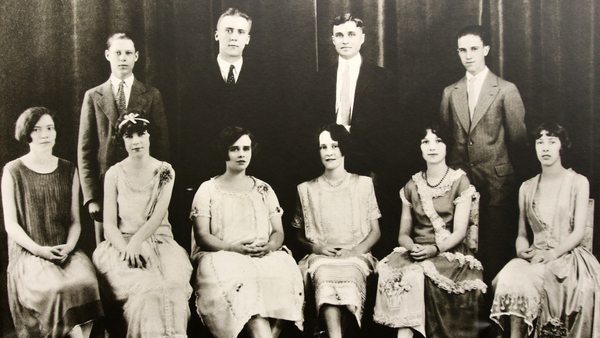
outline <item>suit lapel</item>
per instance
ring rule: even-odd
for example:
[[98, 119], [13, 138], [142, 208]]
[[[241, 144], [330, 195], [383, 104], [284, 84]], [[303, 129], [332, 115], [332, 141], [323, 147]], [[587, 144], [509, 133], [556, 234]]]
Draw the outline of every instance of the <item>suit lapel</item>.
[[107, 117], [113, 126], [115, 126], [118, 119], [118, 115], [117, 111], [116, 102], [112, 90], [110, 79], [103, 84], [97, 89], [95, 101], [97, 102], [97, 105], [100, 109]]
[[146, 100], [143, 94], [146, 90], [145, 85], [136, 79], [135, 78], [133, 83], [129, 101], [128, 105], [128, 109], [141, 109], [145, 106]]
[[490, 71], [486, 77], [482, 86], [478, 101], [473, 116], [471, 124], [471, 129], [472, 131], [488, 110], [491, 104], [495, 99], [498, 93], [499, 89], [498, 84], [498, 80], [497, 76]]
[[369, 86], [373, 79], [373, 68], [362, 60], [360, 68], [355, 91], [352, 113], [351, 124], [361, 120], [360, 109], [356, 110], [357, 105], [366, 91], [366, 88]]
[[455, 88], [452, 92], [452, 100], [455, 112], [459, 120], [465, 131], [465, 132], [469, 132], [470, 128], [470, 117], [467, 98], [466, 77], [464, 77], [456, 83]]

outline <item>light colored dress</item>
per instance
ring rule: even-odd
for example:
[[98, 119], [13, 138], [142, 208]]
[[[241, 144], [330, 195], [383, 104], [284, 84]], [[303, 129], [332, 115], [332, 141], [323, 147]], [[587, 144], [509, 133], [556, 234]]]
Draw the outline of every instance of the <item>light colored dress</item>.
[[[293, 226], [304, 229], [307, 240], [318, 245], [329, 245], [346, 249], [352, 249], [366, 238], [371, 230], [371, 221], [379, 219], [381, 215], [377, 203], [371, 178], [350, 173], [349, 178], [336, 187], [330, 186], [320, 177], [298, 185], [299, 203]], [[355, 317], [360, 327], [366, 293], [366, 279], [373, 271], [377, 261], [370, 252], [357, 257], [344, 258], [310, 254], [304, 257], [299, 263], [307, 289], [315, 298], [317, 316], [322, 304], [346, 306]]]
[[[547, 263], [532, 264], [524, 259], [516, 258], [509, 262], [499, 273], [494, 280], [495, 295], [490, 317], [502, 327], [507, 324], [511, 315], [522, 317], [528, 326], [528, 335], [534, 330], [533, 322], [537, 318], [536, 336], [551, 337], [600, 337], [600, 265], [592, 253], [582, 246], [578, 246], [556, 259]], [[524, 203], [520, 207], [525, 213], [528, 226], [532, 229], [534, 236], [533, 247], [538, 250], [554, 249], [572, 232], [575, 212], [575, 204], [579, 191], [589, 186], [587, 178], [570, 170], [564, 174], [558, 196], [543, 196], [539, 199], [535, 198], [540, 176], [539, 175], [523, 183], [520, 189], [520, 194]]]
[[[9, 238], [9, 264], [7, 270], [7, 287], [11, 312], [17, 337], [65, 337], [73, 327], [101, 317], [103, 313], [94, 267], [88, 257], [79, 250], [75, 250], [63, 264], [59, 265], [34, 255]], [[12, 177], [14, 188], [18, 222], [33, 241], [42, 246], [54, 246], [66, 243], [71, 221], [72, 188], [75, 166], [70, 162], [59, 159], [57, 168], [52, 173], [42, 174], [33, 171], [25, 166], [19, 158], [7, 164], [4, 172]]]
[[[205, 251], [193, 241], [192, 246], [192, 260], [197, 269], [194, 280], [197, 310], [204, 323], [215, 337], [236, 337], [252, 316], [259, 315], [263, 317], [293, 321], [301, 329], [303, 318], [302, 311], [304, 299], [302, 279], [297, 264], [289, 252], [278, 250], [259, 258], [224, 250], [215, 252]], [[272, 188], [264, 182], [252, 177], [254, 185], [248, 192], [232, 192], [219, 190], [214, 178], [205, 182], [199, 187], [193, 202], [190, 218], [203, 217], [210, 218], [210, 233], [226, 243], [235, 244], [250, 241], [254, 243], [267, 243], [273, 230], [270, 221], [271, 217], [281, 217], [283, 211]]]
[[[123, 309], [127, 327], [127, 337], [186, 337], [187, 323], [190, 313], [188, 301], [191, 295], [192, 289], [189, 283], [192, 272], [192, 267], [186, 252], [173, 238], [167, 212], [155, 233], [142, 243], [141, 252], [149, 258], [146, 269], [132, 268], [120, 258], [121, 253], [107, 241], [100, 243], [94, 252], [93, 261], [98, 271], [100, 283], [107, 283], [110, 293], [107, 297], [124, 303]], [[152, 214], [166, 183], [173, 179], [175, 173], [169, 163], [163, 162], [149, 182], [142, 186], [135, 186], [128, 180], [120, 162], [107, 170], [107, 176], [114, 175], [116, 179], [118, 214], [118, 227], [127, 242], [138, 231]]]
[[[374, 322], [396, 328], [410, 328], [427, 337], [478, 337], [478, 304], [487, 288], [482, 279], [482, 265], [473, 255], [465, 243], [462, 242], [452, 249], [420, 262], [414, 261], [404, 247], [398, 247], [378, 264], [379, 281], [374, 316]], [[416, 244], [427, 245], [440, 244], [452, 234], [455, 208], [456, 204], [466, 201], [471, 201], [475, 190], [462, 170], [450, 170], [439, 186], [430, 187], [424, 178], [422, 172], [416, 173], [400, 192], [402, 203], [410, 207], [413, 222], [412, 239]]]

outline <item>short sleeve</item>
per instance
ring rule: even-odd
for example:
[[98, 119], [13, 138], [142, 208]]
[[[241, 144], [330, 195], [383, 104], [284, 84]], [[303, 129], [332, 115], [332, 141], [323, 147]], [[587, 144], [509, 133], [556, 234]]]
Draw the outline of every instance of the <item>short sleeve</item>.
[[369, 185], [366, 187], [368, 194], [368, 205], [369, 207], [367, 211], [368, 213], [368, 219], [371, 220], [376, 220], [380, 218], [381, 218], [381, 213], [378, 207], [378, 203], [377, 202], [373, 184], [371, 178], [368, 178], [368, 182], [365, 184]]
[[475, 192], [475, 187], [471, 185], [469, 180], [466, 175], [462, 175], [456, 182], [458, 188], [456, 189], [458, 197], [454, 198], [453, 204], [456, 205], [466, 200], [471, 201], [472, 197]]
[[283, 214], [283, 210], [280, 206], [278, 199], [274, 191], [268, 184], [264, 183], [268, 190], [266, 192], [266, 202], [269, 212], [269, 218], [274, 217], [272, 216], [277, 216], [281, 217]]
[[412, 190], [415, 186], [413, 180], [412, 182], [412, 179], [401, 189], [399, 194], [403, 205], [405, 205], [411, 208], [412, 208], [411, 200], [412, 196]]
[[206, 181], [200, 186], [195, 195], [192, 204], [192, 209], [190, 213], [190, 219], [194, 220], [193, 219], [197, 217], [204, 217], [211, 218], [211, 190], [211, 186], [215, 183], [211, 181]]

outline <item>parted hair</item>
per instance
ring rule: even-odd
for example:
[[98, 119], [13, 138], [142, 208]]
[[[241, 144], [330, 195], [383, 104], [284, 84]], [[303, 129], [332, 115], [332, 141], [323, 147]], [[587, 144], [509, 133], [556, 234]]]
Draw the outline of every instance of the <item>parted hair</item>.
[[115, 40], [122, 39], [126, 39], [132, 41], [134, 45], [134, 49], [135, 47], [135, 42], [127, 33], [121, 32], [116, 32], [118, 33], [111, 34], [108, 38], [106, 42], [107, 47], [107, 51], [111, 46], [113, 41]]
[[352, 141], [351, 136], [347, 129], [343, 126], [335, 123], [330, 123], [319, 129], [316, 138], [316, 142], [319, 146], [319, 137], [322, 133], [326, 131], [330, 133], [332, 140], [336, 141], [338, 142], [338, 146], [343, 157], [352, 151]]
[[461, 28], [456, 36], [456, 40], [464, 36], [469, 35], [479, 36], [482, 41], [484, 46], [491, 46], [491, 39], [489, 31], [485, 28], [479, 25], [471, 25]]
[[238, 16], [243, 18], [247, 20], [248, 24], [248, 34], [251, 30], [252, 26], [252, 20], [250, 16], [236, 8], [228, 8], [219, 18], [217, 22], [217, 28], [219, 24], [221, 20], [221, 19], [227, 16]]
[[339, 16], [333, 19], [331, 23], [332, 30], [334, 26], [337, 26], [345, 23], [351, 21], [355, 23], [357, 27], [360, 27], [363, 31], [364, 32], [365, 30], [364, 25], [362, 20], [356, 17], [355, 17], [350, 13], [346, 13], [344, 14]]
[[542, 137], [542, 132], [546, 131], [548, 136], [556, 137], [560, 140], [561, 144], [560, 154], [562, 155], [563, 151], [570, 148], [571, 144], [568, 134], [565, 128], [558, 124], [554, 122], [544, 122], [534, 130], [531, 134], [532, 144], [535, 144], [535, 140], [536, 140]]
[[32, 142], [31, 134], [33, 131], [36, 124], [40, 119], [43, 115], [49, 115], [54, 122], [56, 130], [57, 119], [54, 112], [48, 108], [42, 107], [32, 107], [25, 110], [18, 118], [15, 125], [15, 136], [16, 140], [23, 143], [28, 144]]
[[216, 149], [221, 159], [225, 161], [229, 161], [229, 151], [230, 147], [240, 139], [243, 135], [248, 135], [251, 141], [251, 148], [253, 156], [258, 150], [258, 144], [255, 140], [254, 135], [248, 130], [244, 128], [237, 126], [228, 126], [223, 129], [220, 133], [216, 145]]

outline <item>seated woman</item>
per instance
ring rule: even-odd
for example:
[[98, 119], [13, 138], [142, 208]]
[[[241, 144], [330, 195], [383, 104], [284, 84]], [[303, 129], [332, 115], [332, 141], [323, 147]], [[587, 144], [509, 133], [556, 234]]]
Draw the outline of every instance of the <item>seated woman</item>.
[[[510, 326], [511, 337], [525, 337], [533, 332], [536, 317], [537, 335], [544, 337], [600, 337], [600, 266], [593, 254], [581, 245], [585, 230], [588, 211], [589, 181], [583, 176], [563, 167], [562, 156], [570, 144], [566, 130], [556, 123], [544, 123], [534, 131], [535, 148], [542, 172], [522, 184], [519, 193], [520, 216], [518, 225], [519, 230], [515, 245], [518, 258], [513, 259], [502, 269], [493, 281], [495, 295], [490, 317], [503, 328]], [[531, 246], [527, 236], [527, 227], [532, 230], [534, 239]]]
[[194, 223], [194, 232], [192, 250], [192, 260], [197, 267], [194, 283], [197, 298], [196, 303], [199, 315], [215, 337], [236, 337], [244, 327], [252, 337], [277, 337], [281, 331], [284, 321], [295, 321], [300, 328], [302, 324], [303, 288], [300, 272], [293, 257], [281, 248], [284, 236], [281, 218], [283, 211], [272, 188], [266, 183], [246, 174], [246, 170], [251, 160], [256, 144], [251, 133], [241, 127], [227, 127], [219, 134], [218, 149], [225, 163], [225, 173], [203, 183], [195, 195], [190, 216]]
[[400, 246], [378, 264], [379, 281], [374, 316], [375, 322], [398, 329], [398, 337], [412, 337], [415, 332], [427, 337], [478, 337], [478, 304], [486, 287], [482, 280], [482, 266], [464, 242], [467, 232], [471, 202], [475, 191], [464, 171], [451, 169], [446, 163], [446, 150], [451, 149], [452, 135], [441, 125], [432, 125], [422, 129], [421, 150], [427, 166], [426, 170], [415, 174], [400, 192], [402, 207], [399, 237]]
[[329, 338], [341, 337], [349, 319], [355, 318], [356, 324], [360, 327], [366, 292], [366, 278], [373, 270], [377, 261], [370, 253], [372, 246], [378, 241], [380, 234], [378, 220], [381, 216], [377, 203], [371, 178], [348, 173], [344, 168], [345, 155], [350, 149], [350, 135], [342, 125], [331, 124], [324, 127], [319, 134], [320, 158], [326, 170], [321, 176], [298, 185], [299, 202], [293, 225], [298, 229], [299, 239], [309, 254], [303, 258], [299, 264], [307, 287], [315, 297], [317, 315], [324, 319]]
[[94, 320], [103, 315], [94, 267], [87, 256], [75, 248], [81, 232], [79, 216], [79, 179], [75, 165], [52, 154], [57, 134], [54, 115], [48, 108], [34, 107], [23, 112], [16, 121], [15, 139], [29, 145], [29, 153], [5, 165], [2, 180], [2, 197], [5, 229], [8, 235], [9, 263], [7, 270], [7, 287], [11, 312], [17, 337], [88, 337]]
[[[126, 149], [128, 157], [113, 166], [106, 172], [104, 188], [104, 235], [106, 240], [99, 244], [93, 255], [93, 260], [107, 298], [121, 304], [126, 326], [127, 337], [186, 337], [187, 322], [190, 314], [188, 301], [192, 291], [189, 281], [193, 269], [185, 250], [174, 241], [167, 211], [170, 201], [175, 175], [171, 166], [150, 156], [150, 122], [144, 115], [143, 111], [131, 111], [122, 115], [118, 120], [117, 143]], [[117, 335], [124, 335], [123, 327]]]

